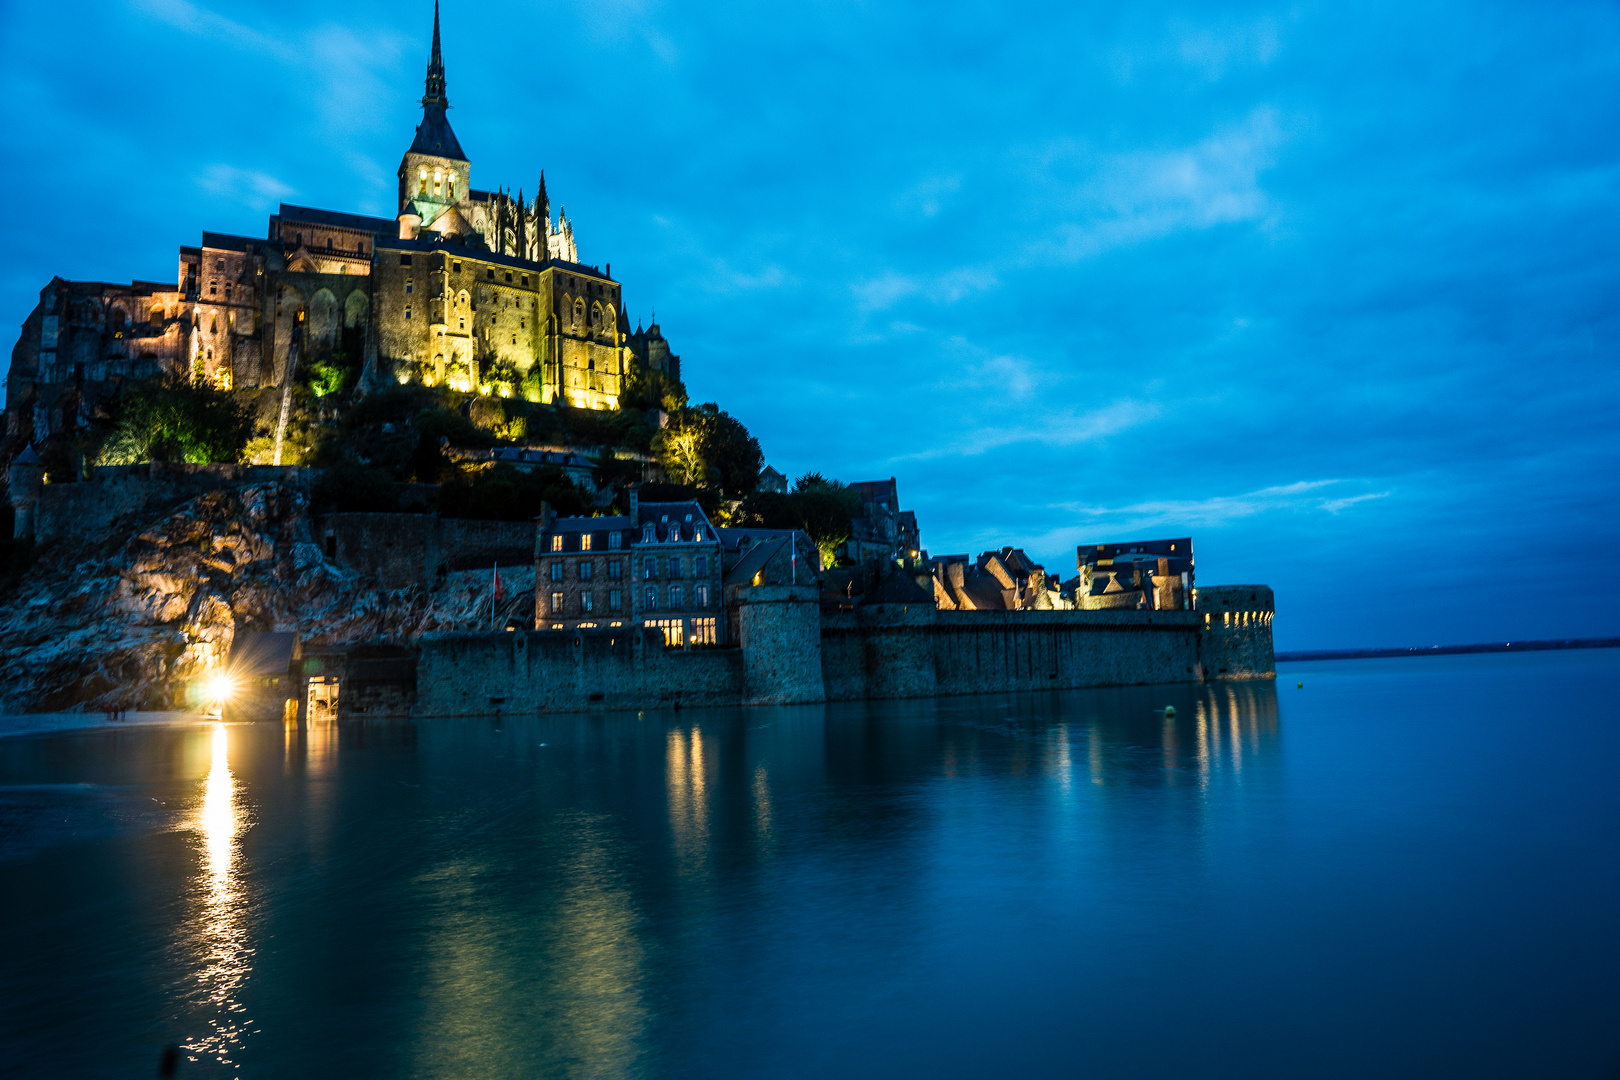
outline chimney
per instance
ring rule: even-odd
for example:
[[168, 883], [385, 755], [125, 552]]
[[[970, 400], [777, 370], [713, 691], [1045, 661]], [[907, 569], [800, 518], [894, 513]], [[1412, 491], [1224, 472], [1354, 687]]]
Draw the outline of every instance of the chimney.
[[639, 528], [639, 484], [632, 484], [627, 486], [628, 504], [628, 514], [632, 530]]
[[545, 500], [541, 504], [541, 512], [534, 520], [536, 524], [535, 543], [535, 558], [539, 558], [545, 549], [545, 540], [552, 527], [555, 518], [550, 502]]

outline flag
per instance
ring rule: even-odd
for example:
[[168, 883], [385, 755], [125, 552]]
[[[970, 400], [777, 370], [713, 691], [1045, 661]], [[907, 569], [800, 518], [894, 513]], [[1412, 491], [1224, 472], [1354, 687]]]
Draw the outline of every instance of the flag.
[[498, 602], [504, 599], [504, 592], [498, 569], [498, 563], [494, 565], [493, 584], [493, 592], [494, 600]]

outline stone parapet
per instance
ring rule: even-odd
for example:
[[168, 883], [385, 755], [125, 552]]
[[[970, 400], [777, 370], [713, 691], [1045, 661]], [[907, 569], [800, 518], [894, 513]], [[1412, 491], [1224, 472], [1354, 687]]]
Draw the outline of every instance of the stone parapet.
[[819, 592], [816, 586], [762, 585], [738, 588], [735, 594], [738, 611], [738, 629], [744, 669], [743, 704], [798, 704], [825, 701], [822, 671]]

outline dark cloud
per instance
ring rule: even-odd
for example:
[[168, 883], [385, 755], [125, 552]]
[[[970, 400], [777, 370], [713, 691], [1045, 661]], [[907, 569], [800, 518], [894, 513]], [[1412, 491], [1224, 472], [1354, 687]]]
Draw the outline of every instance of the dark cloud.
[[[1617, 206], [1620, 202], [1620, 15], [1599, 4], [1126, 5], [678, 5], [628, 1], [447, 8], [444, 37], [455, 123], [479, 184], [532, 188], [540, 169], [575, 221], [586, 261], [612, 261], [634, 315], [657, 309], [698, 397], [718, 399], [755, 429], [776, 466], [858, 479], [895, 475], [936, 553], [1021, 543], [1050, 566], [1072, 568], [1074, 543], [1191, 531], [1206, 581], [1268, 581], [1278, 588], [1280, 646], [1376, 645], [1615, 632], [1619, 592], [1598, 553], [1620, 541]], [[429, 6], [140, 2], [86, 18], [73, 8], [12, 4], [0, 17], [15, 48], [0, 83], [12, 103], [13, 255], [0, 277], [6, 312], [18, 323], [52, 273], [87, 278], [168, 277], [177, 247], [205, 228], [256, 234], [278, 198], [385, 214], [415, 114]]]

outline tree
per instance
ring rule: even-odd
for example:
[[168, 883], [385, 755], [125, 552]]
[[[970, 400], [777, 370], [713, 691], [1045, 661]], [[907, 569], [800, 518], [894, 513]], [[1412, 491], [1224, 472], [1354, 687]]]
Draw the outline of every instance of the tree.
[[251, 413], [228, 393], [169, 373], [134, 385], [120, 400], [112, 432], [98, 455], [99, 465], [136, 464], [148, 461], [198, 463], [237, 462], [254, 426]]
[[559, 467], [547, 466], [522, 472], [509, 465], [502, 464], [472, 471], [458, 471], [443, 482], [439, 494], [439, 512], [442, 517], [493, 520], [524, 521], [539, 516], [542, 502], [549, 502], [554, 512], [564, 516], [583, 516], [593, 512], [588, 498]]
[[759, 443], [740, 422], [723, 411], [714, 403], [707, 403], [695, 409], [684, 410], [672, 417], [669, 426], [660, 433], [655, 445], [665, 469], [676, 482], [701, 486], [713, 484], [735, 494], [747, 494], [756, 486], [763, 459]]

